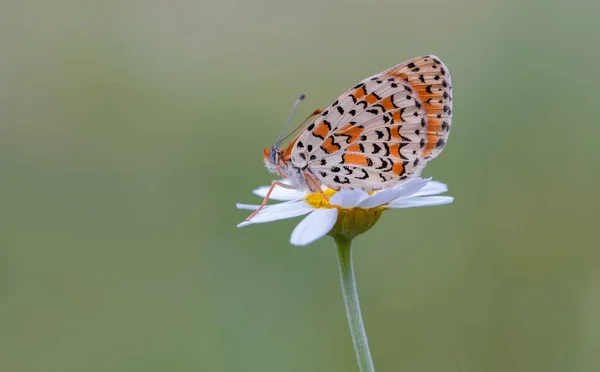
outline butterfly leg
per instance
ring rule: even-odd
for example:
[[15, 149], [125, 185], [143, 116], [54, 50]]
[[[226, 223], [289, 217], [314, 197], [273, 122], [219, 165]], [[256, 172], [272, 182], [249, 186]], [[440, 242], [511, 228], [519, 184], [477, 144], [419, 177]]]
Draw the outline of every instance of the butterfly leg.
[[328, 200], [330, 199], [328, 198], [319, 184], [307, 171], [304, 171], [304, 175], [307, 181], [308, 186], [312, 193], [313, 192], [319, 191], [327, 201]]
[[246, 221], [248, 221], [253, 217], [264, 207], [265, 207], [269, 197], [276, 185], [277, 186], [278, 186], [289, 189], [295, 189], [295, 187], [284, 183], [279, 181], [274, 181], [270, 187], [262, 203], [259, 207], [258, 209], [257, 209], [246, 218]]

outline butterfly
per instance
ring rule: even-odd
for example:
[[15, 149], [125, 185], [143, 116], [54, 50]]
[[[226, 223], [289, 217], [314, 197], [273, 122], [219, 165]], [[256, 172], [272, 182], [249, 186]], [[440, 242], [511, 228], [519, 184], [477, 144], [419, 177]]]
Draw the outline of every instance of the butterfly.
[[345, 92], [325, 110], [316, 110], [305, 122], [313, 118], [284, 149], [280, 147], [282, 139], [297, 106], [304, 96], [298, 98], [283, 131], [273, 147], [262, 150], [267, 169], [287, 179], [289, 183], [275, 181], [271, 186], [260, 208], [247, 218], [251, 219], [265, 204], [275, 186], [320, 192], [323, 185], [331, 189], [362, 189], [368, 192], [391, 187], [411, 177], [419, 176], [425, 165], [442, 151], [449, 136], [452, 116], [452, 88], [450, 74], [444, 63], [437, 56], [429, 55], [411, 59], [361, 81]]

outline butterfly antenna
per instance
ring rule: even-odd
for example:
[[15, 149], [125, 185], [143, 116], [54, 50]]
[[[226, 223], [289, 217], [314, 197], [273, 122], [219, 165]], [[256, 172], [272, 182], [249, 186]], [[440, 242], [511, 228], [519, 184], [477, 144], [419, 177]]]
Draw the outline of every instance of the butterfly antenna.
[[315, 116], [320, 114], [324, 111], [321, 109], [317, 109], [312, 113], [301, 123], [292, 131], [281, 140], [283, 141], [290, 137], [310, 119]]
[[280, 142], [281, 142], [290, 123], [297, 107], [301, 101], [305, 98], [305, 94], [303, 92], [296, 100], [294, 104], [290, 115], [281, 133], [277, 139], [277, 140], [274, 147], [279, 149]]

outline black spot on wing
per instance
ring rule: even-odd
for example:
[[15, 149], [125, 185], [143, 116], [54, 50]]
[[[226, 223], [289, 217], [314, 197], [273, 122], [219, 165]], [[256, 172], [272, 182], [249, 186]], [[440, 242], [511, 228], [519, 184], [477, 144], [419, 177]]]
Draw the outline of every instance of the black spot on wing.
[[350, 179], [349, 181], [348, 177], [343, 177], [343, 179], [342, 179], [337, 175], [336, 175], [333, 180], [337, 183], [340, 184], [350, 184]]
[[387, 127], [385, 127], [386, 133], [387, 131], [387, 136], [388, 136], [386, 140], [387, 141], [391, 141], [391, 131], [389, 126]]
[[376, 116], [378, 113], [378, 111], [376, 110], [380, 109], [381, 111], [381, 113], [383, 113], [387, 111], [382, 104], [374, 104], [372, 107], [375, 112]]
[[383, 171], [384, 172], [389, 172], [392, 170], [394, 162], [391, 159], [387, 158], [380, 158], [381, 164], [378, 168], [377, 166], [376, 169], [379, 169]]
[[355, 85], [352, 89], [356, 89], [355, 90], [362, 87], [363, 89], [365, 85], [365, 83], [359, 83]]
[[361, 168], [358, 170], [362, 171], [363, 175], [361, 176], [359, 176], [355, 175], [354, 178], [363, 180], [368, 178], [369, 176], [367, 171]]
[[400, 115], [399, 115], [402, 120], [404, 121], [405, 119], [404, 120], [403, 115], [406, 109], [405, 107], [404, 107], [400, 109]]
[[383, 144], [385, 151], [384, 156], [389, 156], [390, 154], [390, 149], [388, 144], [386, 143], [388, 142], [383, 142]]

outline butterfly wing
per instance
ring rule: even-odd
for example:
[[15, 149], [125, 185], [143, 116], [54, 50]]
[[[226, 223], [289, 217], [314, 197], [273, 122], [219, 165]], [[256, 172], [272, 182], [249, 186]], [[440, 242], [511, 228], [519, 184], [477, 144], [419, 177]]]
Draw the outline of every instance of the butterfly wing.
[[452, 110], [452, 91], [450, 75], [446, 66], [436, 56], [425, 56], [412, 59], [363, 80], [347, 91], [310, 123], [290, 146], [292, 163], [307, 169], [321, 183], [333, 189], [348, 188], [360, 188], [371, 190], [389, 187], [411, 176], [418, 176], [427, 162], [437, 156], [445, 146], [451, 126]]

